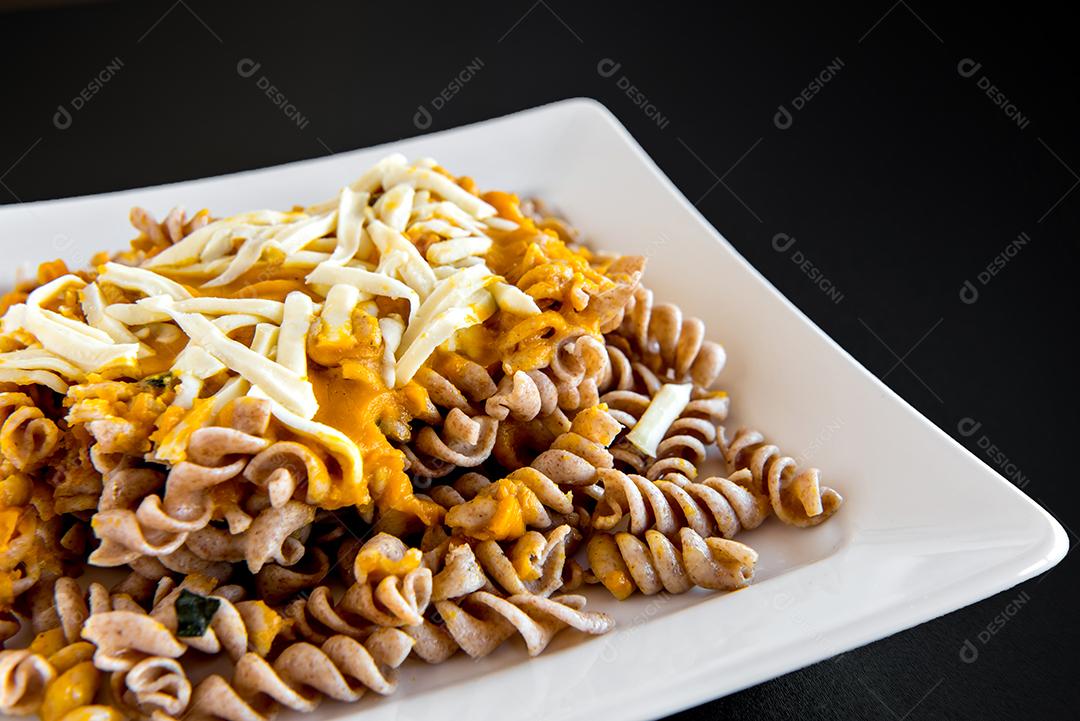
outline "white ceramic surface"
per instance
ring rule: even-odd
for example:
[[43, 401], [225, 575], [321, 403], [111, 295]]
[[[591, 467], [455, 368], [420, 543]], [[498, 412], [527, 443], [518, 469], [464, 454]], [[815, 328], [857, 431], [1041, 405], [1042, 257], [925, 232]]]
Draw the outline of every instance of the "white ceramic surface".
[[435, 668], [410, 660], [401, 671], [402, 685], [393, 697], [366, 699], [355, 707], [326, 703], [310, 718], [427, 719], [640, 719], [656, 717], [741, 689], [918, 624], [1006, 589], [1056, 564], [1069, 548], [1064, 530], [1048, 514], [878, 381], [791, 305], [701, 217], [607, 110], [590, 100], [569, 100], [475, 125], [330, 157], [226, 176], [130, 191], [0, 208], [4, 286], [16, 268], [59, 256], [80, 265], [99, 249], [120, 249], [133, 234], [126, 219], [133, 204], [163, 215], [173, 204], [223, 215], [254, 208], [284, 208], [329, 197], [374, 161], [392, 151], [437, 158], [448, 169], [475, 177], [480, 186], [542, 196], [566, 214], [599, 247], [649, 256], [646, 283], [663, 299], [706, 321], [710, 337], [725, 344], [730, 359], [720, 383], [733, 394], [733, 425], [755, 423], [789, 454], [806, 458], [847, 498], [843, 507], [830, 522], [808, 532], [784, 527], [774, 520], [741, 538], [762, 554], [754, 586], [728, 596], [694, 592], [680, 597], [635, 597], [620, 604], [593, 592], [589, 606], [612, 612], [620, 627], [605, 638], [587, 638], [566, 632], [536, 660], [513, 642], [479, 663], [461, 657]]

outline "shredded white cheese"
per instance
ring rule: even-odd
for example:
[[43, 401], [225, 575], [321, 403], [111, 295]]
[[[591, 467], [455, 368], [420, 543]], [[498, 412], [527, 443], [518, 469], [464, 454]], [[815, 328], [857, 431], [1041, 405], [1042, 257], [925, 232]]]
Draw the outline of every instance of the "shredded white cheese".
[[[495, 306], [490, 294], [484, 291], [469, 299], [468, 307], [455, 307], [442, 311], [415, 336], [404, 350], [399, 352], [399, 357], [395, 370], [397, 387], [401, 387], [410, 381], [420, 367], [435, 350], [440, 345], [448, 340], [457, 332], [483, 321], [494, 312]], [[405, 346], [404, 337], [401, 346]]]
[[148, 296], [164, 295], [176, 300], [184, 300], [192, 297], [191, 293], [179, 284], [157, 273], [138, 267], [127, 266], [113, 262], [105, 263], [105, 270], [98, 278], [97, 283], [110, 284], [126, 290], [133, 290]]
[[444, 265], [456, 262], [472, 256], [484, 255], [492, 247], [492, 238], [485, 236], [467, 236], [434, 243], [429, 247], [426, 255], [429, 262], [438, 265]]
[[413, 243], [398, 231], [382, 222], [377, 220], [368, 225], [368, 231], [375, 245], [381, 254], [387, 254], [393, 252], [400, 254], [404, 260], [397, 270], [402, 280], [417, 292], [421, 298], [425, 298], [432, 290], [436, 282], [434, 272]]
[[178, 242], [156, 254], [143, 264], [146, 268], [189, 265], [199, 258], [208, 243], [220, 234], [228, 234], [230, 242], [233, 237], [248, 237], [258, 226], [277, 225], [289, 222], [295, 218], [297, 214], [267, 210], [260, 210], [237, 215], [210, 223], [193, 232]]
[[402, 282], [384, 275], [359, 268], [344, 267], [322, 264], [306, 277], [308, 284], [323, 284], [331, 287], [337, 284], [351, 285], [359, 290], [369, 294], [393, 298], [402, 298], [408, 300], [410, 305], [410, 315], [414, 315], [420, 304], [420, 296], [411, 288]]
[[358, 256], [362, 259], [366, 259], [373, 249], [373, 245], [363, 232], [363, 225], [366, 219], [364, 211], [371, 195], [367, 192], [356, 192], [347, 186], [341, 191], [338, 209], [337, 244], [328, 262], [336, 264], [343, 264]]
[[[230, 375], [212, 397], [215, 410], [244, 393], [270, 399], [280, 420], [301, 434], [320, 438], [353, 474], [361, 473], [355, 446], [344, 436], [311, 420], [319, 408], [308, 375], [307, 338], [313, 327], [321, 340], [344, 342], [355, 332], [352, 321], [357, 312], [376, 317], [382, 340], [380, 375], [389, 387], [402, 387], [439, 346], [453, 348], [457, 332], [483, 321], [498, 309], [525, 316], [541, 313], [533, 298], [493, 275], [483, 259], [494, 245], [490, 230], [512, 230], [517, 224], [497, 217], [495, 208], [437, 169], [434, 159], [409, 162], [397, 153], [381, 160], [332, 198], [299, 211], [257, 210], [209, 222], [135, 267], [108, 261], [93, 284], [69, 274], [35, 289], [25, 303], [11, 306], [0, 323], [3, 333], [32, 336], [31, 347], [0, 354], [0, 380], [42, 384], [64, 393], [69, 381], [84, 381], [86, 374], [136, 362], [187, 336], [188, 343], [169, 370], [178, 381], [175, 404], [190, 411], [203, 393], [209, 378], [222, 374]], [[244, 296], [243, 289], [217, 290], [242, 283], [263, 260], [305, 274], [306, 292], [291, 291], [283, 301]], [[85, 323], [48, 309], [73, 286], [77, 288]], [[389, 310], [383, 298], [407, 301], [408, 313]], [[235, 339], [254, 325], [250, 346]], [[124, 291], [126, 302], [113, 302], [117, 290]]]
[[288, 369], [304, 380], [307, 380], [307, 363], [306, 336], [312, 320], [313, 304], [309, 296], [299, 291], [293, 291], [285, 298], [283, 318], [279, 330], [276, 358], [277, 363]]
[[501, 281], [491, 284], [490, 289], [496, 302], [501, 310], [525, 316], [532, 316], [541, 314], [541, 310], [533, 298], [516, 286]]
[[205, 380], [222, 371], [226, 370], [226, 366], [197, 345], [191, 343], [178, 355], [169, 372], [180, 380], [174, 403], [182, 408], [190, 409], [202, 390]]
[[212, 322], [201, 315], [177, 310], [174, 303], [164, 295], [143, 301], [155, 309], [169, 314], [191, 340], [232, 370], [262, 390], [269, 397], [303, 418], [311, 419], [319, 408], [311, 384], [293, 370], [273, 361], [230, 338]]
[[87, 372], [117, 365], [133, 365], [139, 353], [139, 345], [135, 343], [117, 343], [105, 332], [41, 307], [73, 285], [81, 289], [87, 284], [75, 275], [66, 275], [45, 284], [31, 292], [21, 313], [24, 329], [33, 335], [45, 349]]
[[671, 425], [681, 414], [690, 400], [692, 384], [664, 384], [653, 398], [648, 407], [627, 436], [627, 440], [637, 448], [650, 457], [655, 457], [658, 446]]
[[32, 371], [50, 371], [64, 377], [72, 379], [79, 379], [84, 375], [79, 368], [60, 357], [42, 348], [29, 348], [0, 353], [0, 369]]
[[82, 307], [88, 323], [93, 327], [106, 333], [115, 341], [119, 343], [137, 343], [138, 339], [125, 325], [107, 314], [105, 301], [97, 282], [90, 284], [83, 288], [83, 294]]

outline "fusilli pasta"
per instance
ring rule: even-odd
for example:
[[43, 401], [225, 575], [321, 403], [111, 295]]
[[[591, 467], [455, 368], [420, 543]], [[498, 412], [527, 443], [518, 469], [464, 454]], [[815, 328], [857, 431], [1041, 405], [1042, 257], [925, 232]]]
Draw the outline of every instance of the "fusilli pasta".
[[[391, 155], [325, 202], [284, 211], [257, 210], [221, 218], [174, 209], [160, 222], [142, 208], [130, 214], [138, 236], [119, 254], [98, 253], [88, 270], [73, 272], [61, 261], [45, 263], [0, 302], [0, 639], [13, 644], [23, 629], [37, 635], [25, 648], [0, 650], [0, 711], [58, 721], [185, 720], [267, 721], [280, 709], [311, 711], [325, 698], [349, 702], [395, 691], [395, 673], [410, 654], [431, 665], [462, 653], [476, 659], [519, 637], [529, 655], [541, 653], [561, 630], [603, 635], [615, 626], [610, 615], [586, 610], [586, 595], [605, 589], [615, 596], [742, 588], [751, 581], [758, 555], [733, 537], [776, 516], [788, 525], [812, 527], [835, 513], [843, 499], [753, 430], [724, 435], [731, 399], [713, 387], [727, 360], [722, 345], [706, 339], [704, 325], [643, 287], [643, 257], [593, 253], [572, 225], [533, 202], [453, 176], [434, 162]], [[729, 465], [727, 478], [704, 471], [717, 456]], [[221, 664], [209, 677], [197, 669], [205, 658]]]
[[626, 531], [638, 536], [651, 528], [671, 536], [685, 526], [706, 537], [717, 535], [730, 539], [741, 530], [757, 528], [767, 517], [770, 510], [768, 497], [759, 492], [748, 471], [742, 470], [727, 478], [709, 478], [696, 483], [680, 475], [670, 475], [659, 481], [652, 481], [639, 475], [607, 470], [601, 472], [600, 481], [603, 487], [603, 494], [592, 518], [594, 528], [610, 531], [626, 518]]
[[589, 542], [588, 551], [590, 565], [598, 580], [617, 598], [626, 598], [636, 589], [649, 596], [663, 590], [669, 593], [683, 593], [695, 586], [716, 590], [733, 590], [747, 586], [752, 578], [758, 554], [740, 542], [716, 537], [704, 538], [686, 526], [678, 531], [678, 546], [657, 530], [646, 531], [643, 540], [632, 534], [623, 532], [613, 535], [598, 532]]
[[760, 492], [767, 493], [774, 513], [783, 522], [798, 526], [811, 526], [819, 524], [830, 517], [840, 506], [843, 498], [834, 490], [820, 484], [820, 470], [813, 468], [800, 472], [794, 459], [783, 455], [777, 446], [766, 443], [765, 438], [760, 432], [748, 429], [740, 429], [729, 442], [720, 432], [720, 443], [727, 465], [733, 469], [748, 469]]
[[412, 645], [411, 639], [397, 629], [383, 628], [373, 633], [364, 644], [344, 635], [332, 636], [319, 646], [301, 642], [290, 646], [272, 663], [255, 654], [246, 654], [237, 662], [231, 683], [218, 675], [210, 676], [195, 687], [188, 713], [190, 719], [222, 719], [226, 721], [245, 721], [268, 718], [277, 704], [300, 712], [314, 710], [324, 695], [340, 701], [356, 701], [369, 689], [381, 695], [391, 694], [397, 685], [392, 670], [404, 661]]

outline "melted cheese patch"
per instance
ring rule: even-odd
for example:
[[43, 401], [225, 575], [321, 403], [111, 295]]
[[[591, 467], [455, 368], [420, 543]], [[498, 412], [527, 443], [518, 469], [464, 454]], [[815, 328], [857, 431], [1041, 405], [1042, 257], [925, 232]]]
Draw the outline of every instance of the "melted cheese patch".
[[394, 393], [378, 383], [373, 383], [371, 375], [365, 379], [347, 378], [342, 368], [321, 368], [312, 372], [312, 380], [319, 406], [315, 421], [336, 430], [348, 440], [358, 453], [364, 477], [356, 480], [363, 484], [364, 492], [358, 492], [353, 504], [367, 503], [373, 476], [380, 473], [404, 473], [404, 455], [391, 445], [380, 429], [380, 423], [407, 422], [409, 417]]
[[362, 578], [366, 581], [376, 582], [388, 576], [402, 576], [420, 567], [422, 560], [422, 554], [419, 548], [409, 548], [400, 559], [394, 560], [384, 555], [379, 548], [368, 548], [357, 554], [354, 564], [354, 573], [358, 579]]

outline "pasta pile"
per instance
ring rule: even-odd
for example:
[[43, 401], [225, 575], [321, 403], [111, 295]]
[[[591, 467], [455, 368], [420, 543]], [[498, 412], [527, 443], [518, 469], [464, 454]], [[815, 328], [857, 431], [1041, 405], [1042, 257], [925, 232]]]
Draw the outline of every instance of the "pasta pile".
[[[395, 670], [410, 656], [436, 664], [460, 652], [476, 659], [517, 637], [535, 656], [563, 629], [601, 635], [614, 627], [611, 617], [587, 609], [583, 589], [592, 583], [616, 596], [743, 588], [751, 581], [758, 554], [733, 537], [773, 516], [794, 527], [816, 526], [837, 511], [842, 497], [752, 429], [725, 432], [730, 397], [713, 387], [726, 361], [723, 347], [706, 339], [703, 323], [655, 300], [642, 284], [643, 258], [590, 252], [567, 223], [509, 193], [485, 192], [429, 161], [387, 156], [328, 202], [282, 212], [262, 210], [220, 218], [174, 210], [160, 223], [138, 208], [130, 217], [139, 234], [126, 252], [94, 256], [89, 270], [70, 272], [62, 261], [49, 262], [0, 301], [0, 639], [31, 638], [25, 648], [0, 650], [0, 711], [62, 721], [132, 718], [258, 720], [284, 709], [310, 711], [325, 698], [347, 701], [395, 690]], [[226, 661], [227, 672], [200, 677], [192, 660], [212, 656]], [[705, 477], [701, 468], [709, 455], [723, 458], [728, 476]]]

